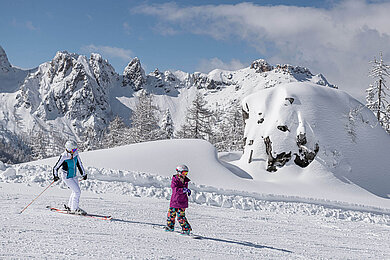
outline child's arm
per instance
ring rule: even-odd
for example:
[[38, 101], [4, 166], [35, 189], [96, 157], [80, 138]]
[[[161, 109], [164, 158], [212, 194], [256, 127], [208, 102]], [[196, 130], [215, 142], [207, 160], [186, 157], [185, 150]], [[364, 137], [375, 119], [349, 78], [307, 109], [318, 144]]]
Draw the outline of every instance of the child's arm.
[[180, 187], [181, 182], [179, 179], [179, 178], [174, 177], [172, 180], [171, 185], [172, 190], [176, 192], [182, 192], [183, 188], [184, 187]]

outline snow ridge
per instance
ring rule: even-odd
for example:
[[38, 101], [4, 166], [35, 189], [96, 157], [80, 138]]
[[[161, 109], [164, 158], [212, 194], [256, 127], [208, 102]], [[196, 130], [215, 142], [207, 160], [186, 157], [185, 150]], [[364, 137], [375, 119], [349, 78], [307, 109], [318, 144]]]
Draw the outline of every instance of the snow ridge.
[[[285, 214], [294, 214], [299, 213], [309, 215], [313, 215], [328, 219], [336, 219], [357, 222], [375, 223], [390, 226], [390, 211], [385, 209], [370, 207], [361, 205], [305, 198], [267, 194], [251, 193], [238, 191], [219, 189], [210, 186], [190, 184], [190, 187], [193, 192], [189, 198], [190, 202], [202, 205], [245, 210], [273, 212]], [[138, 172], [106, 169], [102, 168], [88, 167], [89, 179], [85, 181], [80, 182], [81, 189], [99, 194], [104, 193], [112, 193], [140, 197], [150, 197], [169, 200], [171, 195], [171, 190], [170, 186], [171, 178]], [[0, 164], [0, 182], [13, 183], [38, 184], [43, 187], [48, 185], [51, 181], [51, 166], [16, 165], [11, 166]], [[60, 181], [57, 185], [63, 189], [67, 189], [66, 185]]]

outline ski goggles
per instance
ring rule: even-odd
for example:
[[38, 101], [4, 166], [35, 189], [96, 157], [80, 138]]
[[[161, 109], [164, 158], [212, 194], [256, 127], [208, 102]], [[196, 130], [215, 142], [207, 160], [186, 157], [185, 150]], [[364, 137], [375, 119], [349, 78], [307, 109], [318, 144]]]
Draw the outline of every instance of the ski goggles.
[[74, 149], [71, 149], [73, 150], [67, 152], [71, 153], [75, 153], [77, 150], [77, 148]]
[[187, 175], [188, 173], [188, 171], [181, 171], [180, 173], [183, 175]]

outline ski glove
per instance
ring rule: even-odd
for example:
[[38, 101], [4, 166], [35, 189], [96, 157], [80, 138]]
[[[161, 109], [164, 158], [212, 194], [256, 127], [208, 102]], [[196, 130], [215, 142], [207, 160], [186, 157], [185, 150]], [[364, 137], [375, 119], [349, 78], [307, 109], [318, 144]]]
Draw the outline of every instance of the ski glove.
[[53, 175], [54, 176], [53, 179], [54, 183], [55, 182], [59, 180], [59, 177], [55, 175]]
[[183, 193], [187, 193], [188, 196], [192, 195], [191, 194], [191, 190], [187, 188], [183, 188]]
[[87, 174], [86, 174], [82, 176], [82, 179], [85, 180], [87, 179]]

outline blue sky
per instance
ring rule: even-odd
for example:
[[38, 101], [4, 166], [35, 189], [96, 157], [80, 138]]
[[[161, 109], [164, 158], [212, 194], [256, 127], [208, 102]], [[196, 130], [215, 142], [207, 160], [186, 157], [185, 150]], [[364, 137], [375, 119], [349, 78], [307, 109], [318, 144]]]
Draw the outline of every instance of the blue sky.
[[165, 1], [38, 1], [0, 0], [0, 44], [6, 52], [12, 65], [24, 68], [31, 68], [52, 59], [57, 51], [64, 50], [89, 56], [91, 52], [101, 53], [114, 67], [120, 75], [131, 58], [138, 56], [147, 73], [157, 68], [161, 70], [178, 69], [188, 72], [200, 71], [207, 72], [214, 68], [235, 69], [247, 66], [255, 59], [264, 58], [272, 64], [286, 63], [308, 67], [314, 73], [322, 73], [330, 81], [354, 96], [364, 95], [364, 90], [369, 81], [364, 73], [368, 70], [368, 62], [382, 51], [385, 59], [390, 60], [390, 14], [390, 1], [365, 1], [361, 0], [331, 1], [254, 1], [250, 2], [234, 1], [202, 1]]

